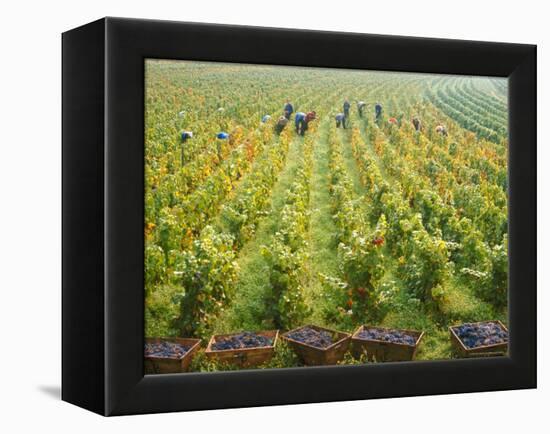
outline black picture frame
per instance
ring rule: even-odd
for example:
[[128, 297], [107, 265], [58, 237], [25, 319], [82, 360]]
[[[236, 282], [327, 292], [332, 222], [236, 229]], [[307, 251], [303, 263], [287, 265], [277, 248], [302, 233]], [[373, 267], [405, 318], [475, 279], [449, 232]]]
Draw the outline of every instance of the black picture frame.
[[[62, 399], [103, 415], [114, 415], [392, 397], [536, 388], [536, 46], [529, 45], [387, 36], [113, 18], [105, 18], [62, 34], [63, 200], [62, 319]], [[144, 58], [196, 60], [265, 64], [509, 77], [509, 318], [510, 344], [508, 357], [459, 360], [387, 363], [362, 366], [321, 367], [147, 376], [143, 377], [144, 287], [143, 279], [144, 151]]]

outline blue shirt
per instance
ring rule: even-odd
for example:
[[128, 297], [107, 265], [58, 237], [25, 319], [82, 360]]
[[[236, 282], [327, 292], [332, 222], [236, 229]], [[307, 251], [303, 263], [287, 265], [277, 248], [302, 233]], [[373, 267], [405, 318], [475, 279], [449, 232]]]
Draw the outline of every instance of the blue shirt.
[[306, 114], [302, 112], [297, 112], [295, 116], [295, 123], [297, 126], [300, 122], [305, 120], [306, 116]]
[[291, 103], [286, 103], [284, 107], [284, 109], [286, 112], [293, 113], [294, 111], [293, 107]]

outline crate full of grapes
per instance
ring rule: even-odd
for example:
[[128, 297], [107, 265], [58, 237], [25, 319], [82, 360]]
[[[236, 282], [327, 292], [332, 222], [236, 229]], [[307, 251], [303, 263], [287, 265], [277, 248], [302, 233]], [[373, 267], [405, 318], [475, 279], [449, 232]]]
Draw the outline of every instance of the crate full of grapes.
[[508, 331], [502, 322], [498, 321], [488, 321], [472, 323], [466, 323], [449, 328], [452, 342], [458, 353], [463, 357], [497, 356], [506, 354], [508, 350]]
[[307, 325], [302, 327], [294, 329], [286, 333], [282, 336], [290, 346], [298, 355], [306, 365], [333, 365], [343, 359], [345, 352], [348, 350], [351, 334], [313, 325]]
[[239, 366], [240, 367], [250, 367], [259, 365], [269, 361], [273, 356], [278, 339], [279, 333], [277, 329], [272, 331], [246, 332], [216, 335], [212, 336], [205, 351], [206, 356], [211, 359], [215, 359], [221, 362]]
[[408, 361], [413, 360], [420, 342], [425, 332], [411, 330], [387, 328], [362, 325], [353, 333], [352, 342], [353, 353], [356, 358], [366, 355], [368, 360], [380, 362], [401, 361]]
[[200, 346], [201, 340], [188, 338], [145, 338], [144, 362], [145, 374], [165, 374], [186, 372], [196, 352]]

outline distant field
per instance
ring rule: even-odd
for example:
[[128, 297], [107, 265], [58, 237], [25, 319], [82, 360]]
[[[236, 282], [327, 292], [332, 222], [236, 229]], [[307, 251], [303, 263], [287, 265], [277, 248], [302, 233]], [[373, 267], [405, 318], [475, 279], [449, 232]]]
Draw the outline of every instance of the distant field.
[[[197, 336], [207, 339], [214, 333], [287, 329], [310, 323], [350, 332], [365, 324], [426, 331], [416, 359], [440, 359], [456, 357], [451, 348], [448, 327], [458, 323], [498, 319], [507, 324], [507, 81], [502, 79], [360, 71], [163, 61], [146, 61], [145, 173], [145, 336]], [[287, 98], [298, 112], [316, 111], [317, 117], [303, 137], [295, 133], [293, 117], [279, 136], [273, 131]], [[336, 128], [335, 118], [347, 97], [352, 106], [347, 129]], [[298, 366], [300, 362], [282, 348], [269, 367]], [[196, 370], [226, 369], [198, 358], [191, 367]], [[192, 131], [193, 137], [181, 144], [181, 131]], [[375, 122], [375, 103], [382, 105], [382, 117]], [[365, 101], [364, 115], [360, 118], [356, 102]], [[412, 117], [420, 119], [421, 131], [414, 130]], [[218, 132], [228, 132], [228, 139], [215, 138]], [[437, 133], [436, 126], [444, 126], [448, 135]], [[260, 122], [265, 114], [272, 116], [266, 123]], [[344, 363], [358, 363], [347, 356]]]

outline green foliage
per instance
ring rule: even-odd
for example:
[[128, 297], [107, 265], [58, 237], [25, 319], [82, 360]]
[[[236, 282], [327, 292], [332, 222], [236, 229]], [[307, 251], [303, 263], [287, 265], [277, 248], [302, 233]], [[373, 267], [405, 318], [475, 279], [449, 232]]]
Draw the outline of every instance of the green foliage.
[[288, 134], [283, 133], [276, 144], [268, 150], [266, 157], [260, 160], [254, 170], [245, 181], [240, 195], [222, 207], [220, 215], [221, 223], [235, 238], [237, 247], [242, 247], [245, 242], [253, 237], [260, 219], [268, 214], [267, 208], [270, 203], [270, 192], [285, 161], [289, 146]]
[[305, 144], [303, 166], [298, 169], [296, 179], [287, 192], [286, 197], [286, 203], [281, 212], [280, 228], [275, 234], [268, 246], [263, 246], [261, 252], [269, 267], [269, 274], [270, 290], [266, 300], [267, 312], [277, 328], [289, 329], [299, 324], [309, 313], [309, 308], [305, 305], [303, 284], [307, 255], [307, 243], [306, 239], [309, 223], [309, 184], [311, 176], [311, 143]]
[[234, 365], [218, 361], [217, 359], [211, 359], [207, 357], [204, 351], [197, 352], [192, 361], [189, 368], [189, 371], [194, 372], [209, 372], [228, 371], [232, 371], [240, 369], [237, 365]]
[[286, 342], [281, 339], [280, 338], [276, 346], [273, 358], [269, 361], [260, 366], [260, 368], [267, 369], [275, 368], [279, 368], [298, 367], [303, 365], [299, 358], [294, 351], [290, 348]]
[[146, 298], [145, 307], [145, 336], [157, 336], [161, 337], [172, 336], [178, 336], [179, 330], [174, 326], [174, 322], [178, 316], [179, 312], [178, 299], [179, 288], [169, 285], [160, 285]]
[[446, 243], [438, 234], [432, 236], [421, 226], [420, 215], [416, 215], [410, 220], [402, 221], [402, 226], [410, 235], [406, 240], [404, 255], [400, 258], [398, 272], [400, 277], [408, 289], [422, 301], [439, 301], [444, 295], [444, 284], [450, 273], [449, 262], [449, 253]]
[[[507, 130], [507, 123], [505, 115], [504, 116], [491, 106], [485, 105], [485, 109], [482, 108], [483, 114], [479, 110], [479, 99], [474, 104], [471, 100], [472, 94], [465, 94], [459, 90], [448, 88], [442, 89], [438, 89], [436, 93], [432, 94], [432, 97], [440, 108], [454, 118], [465, 128], [474, 131], [481, 137], [498, 143], [505, 137]], [[488, 111], [486, 107], [491, 107]]]
[[200, 238], [194, 241], [192, 250], [182, 252], [176, 260], [176, 269], [180, 270], [182, 290], [180, 294], [180, 317], [176, 320], [182, 336], [201, 336], [208, 330], [218, 313], [228, 301], [236, 276], [235, 252], [233, 250], [233, 239], [230, 235], [217, 233], [212, 227], [206, 227]]
[[380, 301], [379, 284], [385, 272], [385, 261], [382, 248], [387, 226], [385, 217], [383, 214], [374, 231], [370, 232], [365, 231], [360, 232], [354, 231], [347, 243], [341, 243], [338, 249], [341, 265], [342, 274], [348, 284], [347, 299], [346, 304], [347, 308], [352, 311], [354, 317], [359, 320], [369, 317], [373, 317]]
[[266, 296], [267, 316], [273, 319], [275, 327], [283, 329], [289, 329], [298, 325], [306, 316], [309, 311], [304, 301], [302, 279], [303, 265], [306, 258], [304, 250], [292, 251], [290, 245], [286, 244], [282, 235], [278, 233], [273, 237], [269, 246], [264, 246], [261, 251], [269, 267], [270, 293]]
[[404, 224], [410, 216], [410, 209], [407, 203], [398, 192], [391, 191], [383, 195], [382, 199], [385, 215], [387, 220], [388, 228], [386, 236], [386, 243], [387, 247], [394, 257], [399, 257], [405, 254], [405, 241], [410, 234], [410, 225]]
[[467, 282], [480, 297], [501, 307], [505, 305], [507, 301], [508, 281], [508, 266], [507, 243], [507, 237], [505, 236], [501, 244], [489, 249], [487, 258], [478, 269], [465, 267], [460, 270], [463, 275], [468, 278]]
[[359, 358], [355, 358], [349, 351], [344, 354], [344, 355], [343, 359], [336, 364], [341, 365], [362, 365], [368, 363], [367, 357], [366, 354], [362, 354]]
[[149, 293], [153, 292], [156, 286], [166, 281], [167, 277], [166, 275], [165, 256], [161, 247], [151, 243], [147, 243], [146, 246], [144, 270], [145, 272], [145, 288]]

